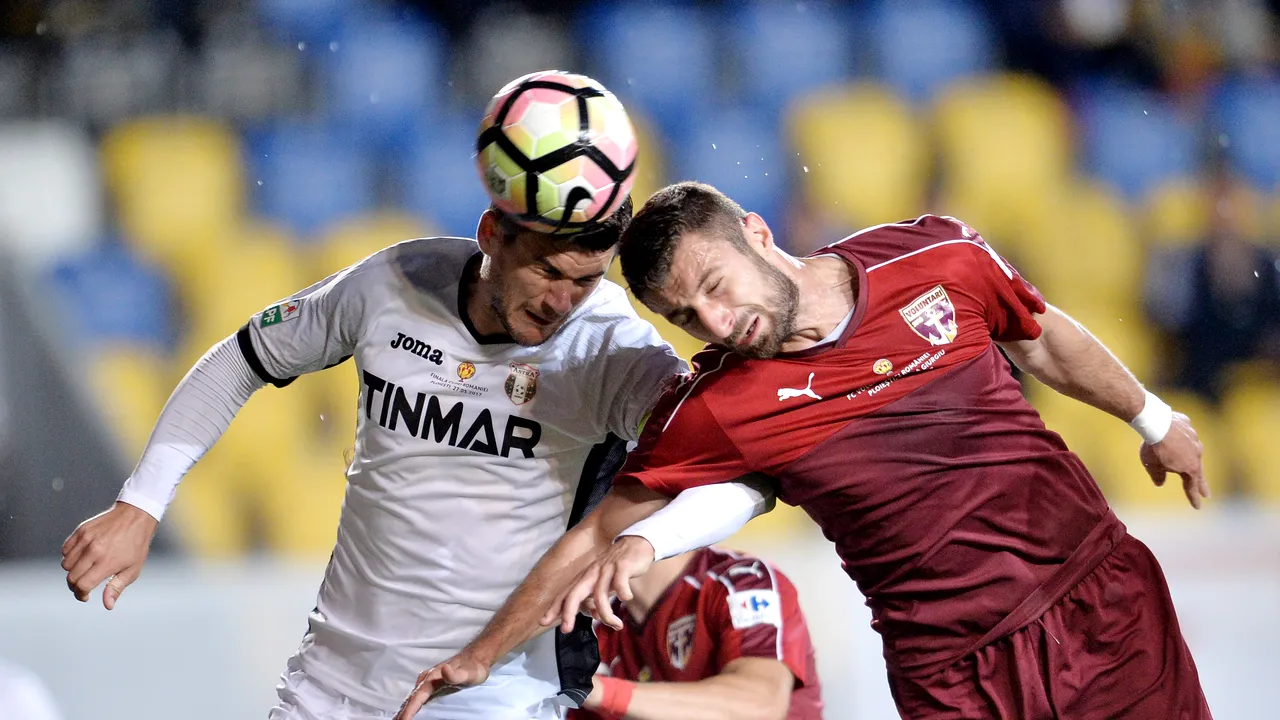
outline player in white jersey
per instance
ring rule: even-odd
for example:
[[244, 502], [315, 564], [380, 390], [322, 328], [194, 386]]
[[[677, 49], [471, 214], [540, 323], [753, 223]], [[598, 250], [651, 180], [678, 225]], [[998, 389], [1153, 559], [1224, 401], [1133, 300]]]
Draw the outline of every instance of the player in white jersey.
[[[82, 602], [104, 579], [103, 603], [109, 610], [139, 574], [157, 525], [181, 478], [223, 432], [254, 391], [353, 359], [361, 380], [356, 441], [335, 547], [302, 643], [283, 676], [273, 720], [392, 716], [420, 670], [454, 655], [480, 629], [546, 550], [587, 507], [596, 477], [610, 477], [666, 383], [684, 366], [650, 324], [638, 318], [621, 288], [603, 278], [631, 209], [629, 202], [600, 227], [564, 239], [516, 227], [491, 208], [479, 220], [478, 240], [434, 237], [395, 244], [253, 316], [243, 328], [212, 348], [178, 385], [114, 508], [81, 524], [62, 548], [68, 584]], [[591, 688], [595, 643], [587, 626], [583, 632], [537, 638], [503, 658], [486, 684], [437, 699], [419, 717], [521, 720], [559, 716], [558, 692], [579, 702]]]

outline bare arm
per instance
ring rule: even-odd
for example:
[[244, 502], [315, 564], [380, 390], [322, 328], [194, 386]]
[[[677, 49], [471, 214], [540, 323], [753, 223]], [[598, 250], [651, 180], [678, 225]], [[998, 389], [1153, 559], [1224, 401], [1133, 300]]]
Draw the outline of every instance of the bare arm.
[[1083, 326], [1054, 306], [1048, 305], [1045, 313], [1035, 316], [1043, 331], [1038, 339], [1000, 343], [1003, 349], [1017, 366], [1056, 391], [1104, 411], [1126, 422], [1132, 421], [1144, 407], [1145, 392], [1141, 384], [1116, 357]]
[[512, 594], [482, 631], [463, 651], [489, 666], [521, 644], [546, 629], [540, 621], [562, 589], [598, 555], [610, 546], [617, 534], [630, 525], [652, 514], [670, 501], [667, 497], [646, 488], [638, 483], [627, 483], [612, 488], [596, 509], [558, 540], [539, 561], [526, 579]]
[[598, 677], [596, 686], [584, 705], [585, 709], [609, 711], [608, 707], [601, 704], [605, 696], [602, 688], [605, 683], [629, 683], [631, 696], [622, 719], [627, 720], [785, 720], [795, 679], [785, 664], [774, 659], [743, 656], [728, 663], [720, 674], [700, 681], [683, 683], [635, 683]]
[[1171, 421], [1169, 408], [1148, 392], [1118, 359], [1080, 324], [1050, 304], [1045, 313], [1034, 316], [1043, 331], [1038, 339], [1000, 343], [1002, 347], [1016, 365], [1056, 391], [1100, 409], [1133, 425], [1141, 432], [1147, 432], [1144, 417], [1149, 415], [1153, 404], [1162, 406], [1167, 429], [1158, 431], [1159, 437], [1143, 444], [1140, 450], [1140, 459], [1156, 486], [1163, 485], [1168, 472], [1181, 475], [1185, 494], [1192, 506], [1198, 509], [1210, 494], [1209, 486], [1203, 475], [1202, 456], [1203, 448], [1188, 418], [1181, 413], [1173, 412]]
[[493, 664], [516, 647], [548, 628], [539, 622], [565, 587], [600, 554], [606, 550], [620, 531], [667, 505], [669, 499], [635, 482], [614, 486], [597, 507], [556, 542], [543, 556], [476, 638], [452, 658], [420, 674], [414, 689], [395, 716], [396, 720], [409, 720], [433, 696], [452, 687], [475, 685], [485, 681]]

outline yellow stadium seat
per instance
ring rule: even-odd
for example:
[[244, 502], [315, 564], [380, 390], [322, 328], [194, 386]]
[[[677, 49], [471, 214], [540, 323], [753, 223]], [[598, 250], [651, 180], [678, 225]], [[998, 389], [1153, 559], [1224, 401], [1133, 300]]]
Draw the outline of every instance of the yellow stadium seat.
[[1236, 377], [1223, 401], [1223, 412], [1244, 495], [1252, 500], [1273, 505], [1280, 504], [1280, 465], [1274, 456], [1280, 424], [1280, 382], [1273, 377], [1266, 380], [1254, 377]]
[[309, 255], [315, 258], [310, 274], [310, 281], [317, 281], [359, 261], [372, 254], [389, 246], [405, 240], [433, 236], [438, 234], [430, 225], [410, 215], [389, 211], [379, 211], [345, 220], [326, 231]]
[[290, 471], [280, 476], [265, 478], [255, 494], [256, 505], [262, 525], [262, 535], [267, 547], [275, 553], [305, 559], [322, 559], [332, 552], [346, 485], [343, 460], [340, 454], [330, 453], [326, 447], [308, 441], [288, 456]]
[[1262, 237], [1262, 242], [1271, 247], [1280, 247], [1280, 196], [1275, 196], [1265, 200], [1266, 209], [1265, 214], [1265, 231]]
[[[1101, 425], [1099, 411], [1053, 390], [1029, 377], [1026, 381], [1027, 398], [1040, 415], [1046, 427], [1061, 436], [1068, 447], [1077, 454], [1089, 469], [1093, 472], [1101, 461], [1095, 438]], [[1100, 483], [1105, 482], [1099, 477]]]
[[216, 445], [205, 457], [195, 465], [183, 480], [166, 516], [172, 523], [184, 548], [192, 554], [204, 558], [223, 559], [241, 556], [254, 548], [254, 526], [252, 509], [242, 490], [258, 479], [242, 477], [234, 464], [227, 461], [227, 452]]
[[1212, 202], [1205, 189], [1201, 183], [1185, 180], [1179, 180], [1163, 184], [1153, 190], [1145, 200], [1143, 214], [1145, 235], [1152, 246], [1165, 247], [1183, 247], [1199, 244], [1208, 233], [1212, 216]]
[[176, 272], [200, 266], [211, 243], [226, 236], [227, 231], [239, 223], [244, 210], [245, 195], [239, 143], [232, 130], [209, 118], [175, 116], [144, 118], [125, 122], [109, 130], [101, 144], [102, 163], [108, 186], [114, 198], [126, 238], [154, 260]]
[[97, 406], [120, 445], [124, 456], [131, 461], [139, 456], [171, 391], [167, 371], [169, 360], [152, 351], [131, 347], [118, 346], [102, 348], [94, 353], [89, 365], [87, 379]]
[[1072, 160], [1069, 119], [1065, 106], [1051, 86], [1031, 77], [1005, 74], [962, 81], [948, 88], [938, 102], [933, 117], [943, 183], [942, 205], [965, 209], [962, 217], [990, 239], [997, 239], [1016, 256], [1011, 244], [1019, 242], [1026, 230], [1048, 214], [1044, 204], [1053, 200], [1071, 176]]
[[809, 206], [848, 227], [856, 228], [879, 223], [897, 221], [919, 215], [925, 203], [930, 157], [925, 130], [907, 103], [887, 88], [868, 83], [823, 90], [806, 96], [789, 110], [788, 135], [798, 157], [794, 158]]
[[1020, 266], [1045, 294], [1048, 301], [1061, 306], [1070, 313], [1098, 309], [1135, 321], [1139, 320], [1145, 255], [1137, 230], [1122, 200], [1102, 186], [1093, 184], [1074, 185], [1059, 197], [1053, 219], [1029, 233], [1021, 249]]
[[773, 510], [766, 514], [752, 520], [740, 530], [723, 543], [731, 548], [740, 544], [750, 546], [757, 546], [762, 541], [775, 541], [801, 535], [812, 526], [812, 521], [806, 512], [799, 508], [778, 502]]
[[309, 253], [276, 227], [254, 221], [232, 230], [193, 280], [180, 288], [186, 311], [186, 328], [180, 360], [189, 365], [214, 343], [235, 331], [248, 320], [251, 315], [307, 286], [312, 274], [308, 267]]

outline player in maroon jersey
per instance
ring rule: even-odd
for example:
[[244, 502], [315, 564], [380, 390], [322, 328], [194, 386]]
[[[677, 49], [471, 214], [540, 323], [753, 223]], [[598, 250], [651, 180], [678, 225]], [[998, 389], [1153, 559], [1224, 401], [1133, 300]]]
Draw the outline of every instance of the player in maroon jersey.
[[822, 703], [813, 650], [794, 586], [787, 577], [764, 561], [715, 548], [704, 548], [660, 561], [630, 584], [635, 596], [626, 603], [614, 600], [613, 612], [623, 620], [622, 630], [597, 626], [601, 665], [594, 689], [581, 710], [569, 713], [569, 720], [667, 720], [760, 718], [764, 720], [822, 720]]
[[[647, 306], [713, 346], [696, 358], [697, 372], [661, 400], [610, 494], [587, 520], [555, 545], [477, 639], [458, 656], [423, 675], [424, 687], [482, 680], [494, 658], [536, 630], [537, 614], [570, 626], [583, 601], [609, 626], [619, 626], [607, 596], [631, 597], [628, 581], [681, 547], [687, 529], [662, 524], [667, 498], [689, 487], [760, 475], [772, 478], [779, 500], [805, 508], [835, 545], [845, 568], [866, 597], [883, 644], [891, 691], [904, 718], [1210, 718], [1194, 663], [1180, 631], [1164, 578], [1155, 557], [1117, 520], [1084, 465], [1026, 402], [1001, 350], [1025, 371], [1057, 390], [1130, 423], [1144, 438], [1138, 455], [1157, 485], [1174, 472], [1197, 509], [1209, 492], [1202, 470], [1200, 444], [1188, 421], [1151, 394], [1087, 331], [1050, 304], [970, 228], [953, 219], [935, 216], [870, 228], [799, 260], [778, 250], [767, 224], [708, 186], [682, 182], [649, 199], [622, 242], [622, 265], [632, 289]], [[700, 524], [720, 523], [714, 507], [706, 509]]]

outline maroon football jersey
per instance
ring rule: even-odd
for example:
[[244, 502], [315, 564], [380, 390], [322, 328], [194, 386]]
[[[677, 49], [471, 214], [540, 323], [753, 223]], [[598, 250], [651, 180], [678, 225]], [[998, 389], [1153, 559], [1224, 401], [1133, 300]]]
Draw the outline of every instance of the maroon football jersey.
[[1023, 624], [1041, 592], [1058, 593], [1106, 554], [1118, 523], [1085, 467], [1026, 401], [995, 341], [1035, 339], [1041, 331], [1033, 315], [1045, 311], [1043, 297], [969, 227], [951, 218], [925, 215], [913, 221], [870, 228], [814, 253], [842, 257], [857, 277], [857, 299], [850, 323], [835, 343], [766, 360], [747, 359], [715, 346], [696, 356], [696, 372], [662, 398], [616, 482], [638, 481], [665, 494], [758, 472], [774, 477], [781, 501], [804, 508], [834, 543], [846, 569], [868, 599], [890, 671], [923, 675], [967, 652], [996, 625]]
[[[814, 652], [793, 584], [780, 572], [762, 560], [713, 547], [694, 551], [682, 575], [668, 587], [640, 624], [615, 597], [614, 611], [624, 622], [624, 629], [618, 632], [597, 622], [602, 674], [639, 682], [692, 682], [715, 676], [731, 661], [745, 656], [778, 659], [790, 669], [796, 680], [788, 715], [788, 720], [822, 720], [822, 702]], [[572, 711], [570, 720], [595, 720], [601, 716], [585, 711]]]

